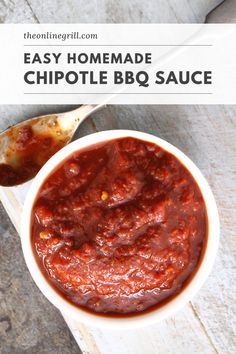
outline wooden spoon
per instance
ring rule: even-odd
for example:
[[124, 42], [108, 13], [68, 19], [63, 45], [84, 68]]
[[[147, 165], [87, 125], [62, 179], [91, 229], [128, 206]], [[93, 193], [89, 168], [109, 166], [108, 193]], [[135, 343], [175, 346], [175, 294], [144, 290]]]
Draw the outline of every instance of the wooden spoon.
[[9, 128], [0, 134], [0, 185], [5, 186], [14, 186], [25, 182], [33, 178], [49, 158], [60, 149], [71, 141], [76, 130], [81, 123], [93, 112], [99, 109], [103, 105], [83, 105], [77, 109], [66, 113], [54, 114], [32, 118], [17, 124]]

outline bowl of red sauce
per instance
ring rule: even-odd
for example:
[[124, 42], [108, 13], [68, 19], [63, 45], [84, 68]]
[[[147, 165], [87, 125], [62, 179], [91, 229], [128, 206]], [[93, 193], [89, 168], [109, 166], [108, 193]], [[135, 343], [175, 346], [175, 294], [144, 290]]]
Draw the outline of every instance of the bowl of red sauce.
[[181, 151], [167, 142], [155, 136], [137, 131], [121, 130], [113, 130], [100, 132], [80, 138], [57, 152], [42, 168], [33, 181], [27, 196], [22, 215], [21, 236], [23, 251], [28, 268], [36, 284], [46, 297], [63, 313], [81, 322], [101, 327], [116, 328], [133, 328], [151, 324], [172, 315], [189, 301], [201, 287], [209, 274], [217, 252], [219, 237], [219, 219], [216, 204], [208, 183], [194, 163]]

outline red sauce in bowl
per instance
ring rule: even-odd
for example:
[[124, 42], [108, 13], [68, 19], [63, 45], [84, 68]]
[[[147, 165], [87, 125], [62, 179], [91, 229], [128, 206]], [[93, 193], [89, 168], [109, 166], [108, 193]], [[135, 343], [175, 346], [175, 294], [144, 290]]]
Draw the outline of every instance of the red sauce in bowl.
[[32, 212], [32, 245], [36, 259], [43, 273], [52, 286], [69, 301], [78, 306], [97, 313], [116, 314], [124, 315], [143, 311], [160, 304], [178, 294], [196, 270], [200, 260], [207, 234], [207, 218], [205, 205], [199, 187], [190, 173], [176, 157], [154, 144], [128, 137], [109, 141], [75, 152], [64, 160], [45, 180], [36, 198]]

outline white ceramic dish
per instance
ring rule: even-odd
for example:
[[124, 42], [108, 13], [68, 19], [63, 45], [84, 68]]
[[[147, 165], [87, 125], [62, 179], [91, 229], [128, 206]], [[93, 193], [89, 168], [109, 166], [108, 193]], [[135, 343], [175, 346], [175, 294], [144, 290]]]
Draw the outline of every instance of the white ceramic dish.
[[[196, 294], [207, 278], [212, 268], [217, 251], [219, 238], [219, 220], [218, 213], [214, 197], [206, 180], [200, 171], [196, 166], [187, 156], [174, 146], [163, 140], [152, 135], [136, 131], [122, 130], [112, 130], [100, 132], [86, 136], [75, 141], [65, 147], [55, 154], [43, 167], [34, 179], [27, 195], [23, 210], [21, 222], [21, 239], [24, 256], [30, 272], [36, 284], [49, 301], [53, 304], [63, 313], [79, 322], [104, 328], [129, 329], [140, 327], [152, 324], [172, 315], [187, 303]], [[31, 210], [40, 187], [45, 179], [58, 164], [73, 152], [97, 143], [122, 137], [133, 137], [156, 144], [177, 157], [186, 167], [194, 177], [202, 193], [206, 206], [208, 217], [208, 239], [203, 258], [199, 267], [194, 276], [182, 292], [164, 305], [158, 308], [143, 314], [141, 313], [137, 316], [133, 316], [116, 318], [93, 314], [85, 311], [68, 302], [53, 289], [43, 275], [37, 264], [32, 250], [30, 238], [30, 226]]]

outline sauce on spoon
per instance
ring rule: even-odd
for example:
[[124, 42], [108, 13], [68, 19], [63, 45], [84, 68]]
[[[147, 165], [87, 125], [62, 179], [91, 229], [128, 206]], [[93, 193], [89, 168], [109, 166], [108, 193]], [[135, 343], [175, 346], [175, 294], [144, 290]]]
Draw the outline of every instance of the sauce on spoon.
[[5, 151], [5, 161], [0, 164], [0, 184], [4, 186], [14, 186], [25, 182], [35, 176], [40, 169], [50, 157], [68, 143], [68, 137], [61, 131], [60, 127], [56, 127], [57, 122], [56, 119], [52, 122], [48, 123], [47, 129], [39, 129], [38, 123], [37, 119], [29, 124], [22, 125], [17, 129], [16, 127], [10, 128], [6, 131], [6, 137], [10, 142]]

